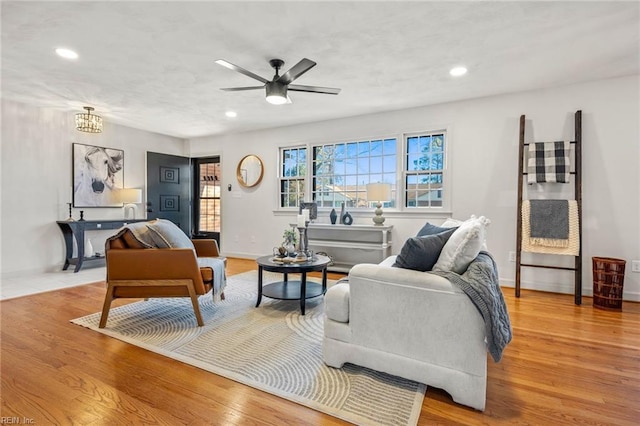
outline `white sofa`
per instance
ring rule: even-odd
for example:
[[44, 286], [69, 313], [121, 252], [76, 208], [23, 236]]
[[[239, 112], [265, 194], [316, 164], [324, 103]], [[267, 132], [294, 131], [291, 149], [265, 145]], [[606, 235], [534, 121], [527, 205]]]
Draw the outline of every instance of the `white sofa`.
[[481, 315], [468, 296], [446, 279], [435, 274], [391, 267], [395, 259], [394, 255], [378, 265], [360, 264], [351, 269], [347, 283], [339, 283], [330, 288], [325, 295], [325, 315], [323, 353], [325, 364], [338, 368], [345, 363], [351, 363], [430, 385], [447, 391], [455, 401], [482, 411], [485, 407], [487, 375], [487, 346], [485, 342], [485, 325]]

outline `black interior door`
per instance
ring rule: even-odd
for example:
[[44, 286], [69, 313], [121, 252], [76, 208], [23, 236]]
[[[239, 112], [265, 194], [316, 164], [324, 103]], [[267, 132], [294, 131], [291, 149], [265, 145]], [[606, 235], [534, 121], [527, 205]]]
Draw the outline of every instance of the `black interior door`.
[[170, 220], [182, 229], [187, 235], [191, 237], [191, 179], [190, 158], [151, 152], [147, 152], [147, 219], [161, 218]]

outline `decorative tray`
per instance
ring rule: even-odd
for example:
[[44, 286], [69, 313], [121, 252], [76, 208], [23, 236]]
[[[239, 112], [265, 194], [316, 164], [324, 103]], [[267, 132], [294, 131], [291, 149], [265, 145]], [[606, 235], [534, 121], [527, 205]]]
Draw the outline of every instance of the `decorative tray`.
[[304, 258], [290, 257], [273, 257], [272, 256], [271, 261], [275, 263], [287, 264], [296, 263], [303, 263], [313, 259]]

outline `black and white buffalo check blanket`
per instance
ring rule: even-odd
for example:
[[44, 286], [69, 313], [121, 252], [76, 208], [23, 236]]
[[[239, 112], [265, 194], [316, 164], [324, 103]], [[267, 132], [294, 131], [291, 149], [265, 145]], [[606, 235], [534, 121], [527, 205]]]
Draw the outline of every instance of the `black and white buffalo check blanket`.
[[544, 182], [568, 183], [570, 171], [570, 141], [558, 141], [554, 142], [547, 142], [529, 143], [528, 170], [528, 184]]

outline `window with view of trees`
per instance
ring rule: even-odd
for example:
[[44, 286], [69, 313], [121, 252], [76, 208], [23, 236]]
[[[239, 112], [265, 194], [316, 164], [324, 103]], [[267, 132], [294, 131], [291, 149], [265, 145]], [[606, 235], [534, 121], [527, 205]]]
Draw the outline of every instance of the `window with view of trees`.
[[305, 179], [307, 168], [307, 161], [306, 148], [289, 148], [281, 150], [281, 167], [280, 190], [280, 207], [297, 207], [300, 201], [304, 201], [305, 185]]
[[[392, 185], [392, 192], [395, 192], [397, 147], [395, 138], [384, 139], [313, 146], [312, 171], [312, 188], [313, 200], [321, 207], [338, 207], [344, 202], [346, 207], [370, 207], [375, 200], [368, 201], [366, 195], [366, 184], [384, 182]], [[385, 207], [392, 207], [396, 204], [392, 199], [385, 202]]]
[[443, 207], [444, 160], [444, 151], [445, 135], [443, 131], [438, 133], [416, 134], [406, 136], [405, 202], [405, 207]]

